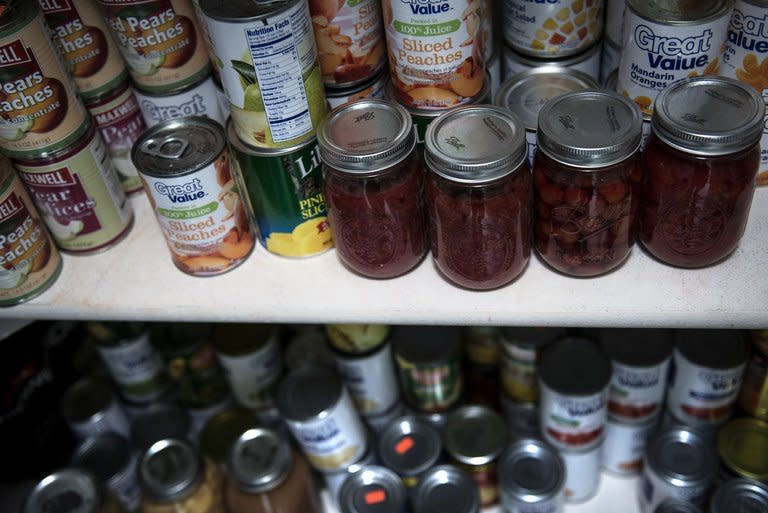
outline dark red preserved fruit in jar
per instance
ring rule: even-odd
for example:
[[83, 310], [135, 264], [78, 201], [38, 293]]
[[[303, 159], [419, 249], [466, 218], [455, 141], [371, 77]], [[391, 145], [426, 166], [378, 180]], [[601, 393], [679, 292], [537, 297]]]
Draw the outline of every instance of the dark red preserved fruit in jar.
[[429, 210], [431, 246], [437, 268], [453, 283], [471, 289], [493, 289], [511, 282], [522, 273], [530, 257], [532, 181], [526, 155], [525, 128], [515, 116], [499, 107], [470, 106], [442, 115], [427, 128], [425, 139], [425, 159], [428, 170], [426, 193]]
[[761, 97], [751, 88], [733, 79], [706, 76], [679, 81], [660, 93], [656, 100], [652, 122], [652, 133], [644, 155], [644, 170], [643, 203], [639, 217], [640, 238], [644, 246], [654, 257], [670, 265], [688, 268], [701, 267], [717, 263], [735, 250], [745, 230], [755, 188], [755, 179], [760, 160], [759, 142], [762, 132], [765, 106]]
[[621, 265], [629, 255], [636, 237], [635, 222], [639, 206], [642, 176], [639, 148], [642, 132], [642, 115], [635, 104], [614, 92], [578, 91], [552, 99], [539, 111], [538, 146], [534, 162], [535, 220], [534, 238], [537, 251], [547, 264], [560, 272], [577, 277], [589, 277], [604, 274]]
[[392, 278], [408, 272], [420, 262], [427, 250], [424, 207], [422, 198], [423, 180], [423, 169], [415, 149], [416, 142], [410, 116], [402, 106], [382, 100], [363, 100], [335, 108], [321, 124], [318, 130], [318, 139], [324, 164], [324, 189], [330, 224], [334, 232], [338, 257], [345, 265], [359, 274], [373, 278]]

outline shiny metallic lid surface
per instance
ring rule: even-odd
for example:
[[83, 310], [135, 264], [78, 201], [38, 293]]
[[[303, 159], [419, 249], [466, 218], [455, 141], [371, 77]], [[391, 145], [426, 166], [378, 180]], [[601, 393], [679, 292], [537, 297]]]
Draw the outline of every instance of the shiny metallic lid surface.
[[723, 465], [740, 476], [758, 481], [768, 482], [768, 423], [754, 418], [743, 417], [730, 421], [719, 429], [717, 435], [717, 449]]
[[716, 472], [716, 459], [713, 451], [702, 436], [697, 431], [684, 428], [673, 428], [657, 434], [648, 441], [645, 456], [645, 463], [661, 479], [668, 482], [672, 482], [678, 487], [705, 485], [712, 481]]
[[289, 443], [273, 432], [267, 429], [255, 428], [246, 431], [234, 442], [226, 462], [227, 475], [231, 478], [238, 488], [249, 493], [261, 493], [275, 488], [281, 484], [287, 476], [293, 466], [293, 455]]
[[484, 406], [476, 405], [470, 405], [459, 408], [450, 414], [443, 432], [443, 437], [446, 451], [453, 458], [461, 463], [474, 466], [485, 465], [494, 461], [503, 451], [507, 441], [507, 431], [505, 422], [496, 412]]
[[442, 443], [439, 433], [432, 427], [412, 416], [404, 416], [394, 421], [379, 435], [378, 446], [379, 456], [383, 465], [404, 476], [418, 476], [435, 465], [440, 457], [442, 449]]
[[684, 500], [672, 499], [667, 499], [660, 503], [652, 513], [702, 513], [701, 509], [693, 503]]
[[405, 487], [400, 478], [390, 469], [374, 465], [366, 465], [356, 472], [349, 475], [343, 483], [339, 492], [339, 501], [341, 513], [401, 513], [405, 510], [406, 496]]
[[480, 509], [478, 485], [465, 471], [449, 465], [441, 465], [431, 469], [421, 477], [413, 492], [411, 501], [414, 513], [478, 513]]
[[178, 439], [166, 439], [154, 443], [141, 457], [138, 470], [139, 480], [143, 494], [150, 499], [159, 502], [173, 502], [182, 500], [193, 493], [204, 477], [205, 463], [193, 445], [189, 441]]
[[90, 473], [77, 469], [66, 468], [49, 475], [43, 479], [32, 489], [23, 506], [23, 513], [101, 513], [101, 509], [105, 499], [101, 484]]
[[710, 505], [710, 513], [763, 513], [768, 511], [768, 488], [765, 484], [749, 479], [732, 479], [720, 485], [715, 491], [711, 498]]
[[500, 493], [515, 502], [537, 503], [546, 501], [562, 493], [565, 480], [565, 468], [563, 460], [554, 449], [539, 440], [527, 438], [519, 440], [509, 446], [499, 460], [498, 471]]

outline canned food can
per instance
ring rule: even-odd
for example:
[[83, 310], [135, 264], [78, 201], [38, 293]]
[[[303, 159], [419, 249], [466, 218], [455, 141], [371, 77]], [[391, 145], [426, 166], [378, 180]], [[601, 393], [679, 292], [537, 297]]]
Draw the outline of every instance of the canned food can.
[[558, 328], [509, 328], [502, 328], [502, 363], [500, 371], [503, 390], [508, 397], [516, 401], [536, 403], [539, 398], [538, 371], [539, 359], [541, 351], [546, 346], [565, 334], [565, 330]]
[[365, 453], [367, 441], [366, 431], [341, 380], [332, 369], [321, 367], [304, 367], [290, 372], [279, 386], [277, 397], [277, 406], [284, 418], [289, 429], [304, 451], [310, 463], [318, 470], [325, 472], [337, 471], [345, 468], [359, 459]]
[[603, 449], [602, 440], [597, 446], [583, 451], [560, 450], [560, 455], [563, 460], [565, 468], [565, 502], [570, 503], [578, 503], [586, 501], [594, 496], [597, 492], [600, 480], [600, 471]]
[[710, 503], [710, 513], [731, 513], [768, 511], [768, 486], [746, 479], [734, 479], [724, 483], [716, 489], [712, 496]]
[[563, 459], [554, 449], [537, 439], [530, 438], [519, 440], [508, 447], [500, 458], [498, 475], [502, 508], [505, 513], [564, 513], [565, 465]]
[[640, 424], [634, 423], [627, 423], [613, 417], [609, 416], [606, 423], [605, 436], [602, 454], [602, 468], [614, 474], [621, 475], [630, 475], [639, 473], [642, 469], [643, 457], [648, 440], [657, 427], [657, 417]]
[[765, 30], [765, 11], [768, 6], [764, 0], [735, 0], [734, 6], [730, 19], [727, 36], [722, 54], [723, 61], [720, 67], [719, 75], [737, 79], [750, 85], [768, 101], [768, 34]]
[[672, 499], [668, 499], [660, 503], [654, 511], [653, 509], [653, 513], [702, 513], [702, 510], [696, 505], [684, 500]]
[[53, 152], [70, 146], [82, 137], [88, 128], [86, 111], [76, 94], [75, 89], [52, 42], [48, 38], [48, 29], [37, 1], [24, 1], [6, 5], [0, 23], [0, 75], [2, 83], [2, 98], [0, 102], [0, 147], [7, 156], [17, 158], [36, 158], [42, 151]]
[[442, 452], [442, 441], [439, 432], [428, 424], [419, 420], [412, 416], [404, 416], [393, 421], [381, 434], [378, 439], [378, 453], [382, 464], [391, 469], [400, 477], [407, 488], [413, 488], [419, 481], [422, 475], [437, 464]]
[[674, 417], [691, 426], [701, 426], [722, 424], [730, 417], [740, 386], [747, 359], [747, 346], [741, 332], [733, 330], [682, 330], [677, 333], [676, 347], [673, 356], [674, 370], [671, 375], [667, 396], [667, 407]]
[[65, 468], [47, 476], [37, 483], [29, 493], [21, 510], [24, 513], [46, 513], [56, 508], [65, 508], [72, 503], [76, 509], [69, 509], [78, 513], [118, 513], [121, 509], [114, 497], [106, 491], [101, 483], [91, 474], [82, 470], [71, 468]]
[[411, 501], [413, 513], [425, 513], [436, 511], [455, 513], [479, 513], [480, 509], [479, 493], [475, 481], [465, 472], [455, 467], [448, 465], [442, 465], [433, 468], [423, 475], [412, 494]]
[[30, 300], [51, 287], [61, 273], [62, 259], [27, 192], [13, 170], [8, 160], [0, 155], [0, 245], [4, 250], [0, 257], [0, 306], [10, 306]]
[[608, 87], [607, 83], [610, 75], [618, 70], [622, 50], [620, 46], [612, 40], [606, 37], [603, 41], [600, 65], [600, 83], [606, 86], [606, 89], [616, 91], [615, 83], [613, 87]]
[[130, 435], [130, 428], [127, 418], [119, 404], [110, 384], [106, 380], [90, 377], [83, 377], [68, 388], [61, 400], [60, 407], [62, 415], [76, 436], [83, 439], [99, 434], [113, 432], [126, 437]]
[[717, 433], [717, 448], [720, 459], [720, 479], [725, 480], [732, 477], [750, 479], [768, 484], [768, 442], [768, 423], [755, 419], [745, 417], [733, 420], [723, 426]]
[[[357, 461], [351, 464], [344, 469], [337, 472], [333, 472], [323, 473], [322, 476], [327, 490], [335, 505], [340, 506], [341, 502], [341, 498], [340, 491], [346, 480], [353, 474], [357, 473], [370, 466], [377, 464], [375, 446], [370, 439], [365, 454]], [[399, 479], [395, 474], [395, 480], [399, 482]]]
[[623, 41], [623, 34], [622, 29], [627, 0], [605, 0], [605, 39], [613, 41]]
[[750, 415], [763, 420], [768, 421], [768, 344], [759, 344], [756, 340], [753, 346], [752, 355], [746, 367], [741, 388], [739, 394], [738, 403], [741, 408]]
[[133, 80], [139, 89], [154, 92], [167, 92], [196, 82], [210, 73], [210, 63], [205, 45], [192, 4], [192, 0], [97, 0], [102, 10], [103, 15], [113, 34]]
[[638, 496], [641, 513], [651, 513], [662, 502], [667, 499], [682, 499], [700, 506], [705, 504], [708, 491], [715, 477], [716, 465], [714, 453], [701, 435], [694, 430], [681, 428], [662, 431], [650, 439], [645, 453], [642, 478], [639, 482], [639, 491]]
[[230, 168], [230, 159], [223, 128], [210, 118], [190, 117], [163, 122], [146, 131], [136, 142], [132, 150], [132, 159], [141, 176], [154, 211], [171, 253], [174, 264], [185, 273], [195, 276], [217, 275], [235, 268], [249, 256], [254, 246], [254, 237], [241, 194]]
[[385, 99], [389, 82], [389, 73], [384, 69], [370, 80], [355, 86], [340, 89], [336, 88], [326, 88], [326, 98], [331, 109], [354, 102], [361, 99], [371, 98], [380, 99]]
[[404, 415], [405, 411], [404, 405], [399, 400], [391, 409], [379, 415], [373, 416], [368, 416], [364, 417], [364, 421], [375, 434], [380, 434], [396, 419]]
[[499, 50], [486, 60], [486, 72], [488, 76], [488, 81], [490, 85], [490, 98], [494, 98], [499, 90], [504, 77], [503, 67], [502, 62], [501, 53]]
[[673, 82], [692, 75], [716, 75], [720, 67], [720, 50], [725, 41], [733, 0], [718, 0], [684, 5], [671, 2], [665, 10], [643, 0], [628, 0], [625, 13], [621, 56], [616, 90], [636, 102], [644, 113], [652, 114], [654, 101], [659, 92]]
[[760, 141], [760, 146], [761, 150], [760, 155], [760, 163], [756, 179], [756, 186], [764, 186], [768, 185], [768, 110], [764, 119], [762, 135]]
[[528, 438], [538, 436], [539, 430], [539, 417], [538, 404], [531, 402], [519, 402], [507, 396], [503, 391], [500, 395], [500, 400], [501, 410], [508, 428], [509, 436], [513, 439]]
[[192, 116], [201, 116], [209, 118], [217, 122], [222, 126], [226, 126], [226, 117], [221, 108], [216, 85], [210, 74], [197, 82], [183, 88], [160, 93], [147, 92], [137, 89], [135, 93], [143, 119], [148, 127], [152, 127], [164, 121]]
[[239, 407], [229, 407], [217, 412], [207, 420], [200, 431], [199, 446], [202, 454], [215, 462], [223, 465], [229, 457], [231, 448], [241, 435], [248, 430], [262, 425], [251, 410]]
[[125, 192], [129, 194], [143, 189], [138, 173], [130, 158], [131, 148], [140, 135], [147, 127], [142, 116], [134, 91], [129, 82], [125, 81], [113, 89], [91, 99], [86, 105], [107, 147], [110, 158], [117, 172]]
[[98, 8], [93, 0], [40, 0], [40, 4], [53, 39], [57, 45], [68, 71], [81, 95], [86, 100], [102, 95], [117, 88], [127, 77], [127, 70], [125, 64]]
[[249, 145], [268, 148], [293, 147], [313, 137], [317, 126], [326, 113], [326, 104], [322, 79], [307, 1], [293, 0], [277, 2], [227, 2], [220, 0], [201, 0], [200, 4], [210, 36], [210, 41], [221, 76], [223, 89], [231, 104], [231, 114], [235, 130], [242, 141]]
[[542, 57], [536, 58], [517, 53], [515, 50], [505, 45], [503, 53], [504, 59], [504, 80], [519, 73], [533, 69], [546, 66], [556, 66], [573, 69], [583, 72], [595, 81], [599, 80], [601, 68], [601, 58], [604, 44], [599, 41], [590, 47], [575, 55], [562, 58]]
[[227, 127], [229, 144], [232, 153], [236, 176], [241, 180], [248, 207], [259, 229], [259, 241], [269, 252], [286, 257], [305, 257], [323, 253], [333, 247], [333, 233], [327, 219], [327, 210], [322, 183], [322, 168], [317, 141], [314, 137], [294, 147], [280, 149], [254, 148], [243, 143], [238, 136], [233, 122], [229, 122]]
[[507, 44], [520, 53], [533, 56], [554, 57], [563, 57], [579, 53], [599, 40], [603, 32], [603, 18], [604, 0], [568, 0], [556, 1], [504, 0], [504, 14], [505, 24], [504, 37]]
[[298, 332], [288, 338], [284, 354], [285, 365], [287, 370], [293, 370], [309, 366], [322, 366], [330, 368], [335, 368], [335, 360], [327, 342], [327, 338], [324, 332], [320, 331], [309, 330]]
[[97, 133], [94, 124], [90, 123], [88, 133], [73, 146], [54, 152], [41, 153], [35, 160], [17, 160], [13, 163], [57, 244], [62, 250], [74, 253], [88, 253], [103, 250], [117, 243], [127, 235], [133, 223], [134, 215], [101, 136]]
[[442, 433], [445, 427], [450, 410], [438, 412], [422, 412], [406, 406], [405, 411], [406, 415], [410, 415], [422, 422], [432, 427], [440, 433]]
[[462, 329], [462, 343], [464, 356], [470, 365], [479, 366], [497, 367], [500, 363], [502, 354], [501, 339], [501, 331], [499, 328], [490, 326], [469, 326]]
[[130, 426], [130, 439], [136, 451], [143, 453], [156, 442], [169, 438], [180, 439], [188, 439], [190, 431], [190, 420], [189, 413], [179, 405], [165, 402], [159, 402], [149, 406], [135, 417]]
[[[220, 111], [225, 120], [229, 118], [231, 114], [230, 104], [228, 99], [222, 88], [221, 84], [220, 79], [215, 81], [215, 85], [216, 93]], [[218, 76], [214, 74], [214, 78]]]
[[396, 474], [384, 467], [373, 465], [364, 465], [356, 472], [349, 475], [343, 483], [339, 492], [339, 506], [341, 513], [398, 513], [406, 511], [406, 491]]
[[220, 392], [220, 397], [211, 398], [208, 403], [187, 408], [190, 422], [189, 440], [196, 441], [200, 439], [204, 428], [211, 420], [221, 413], [230, 409], [235, 405], [228, 390]]
[[391, 77], [396, 100], [411, 109], [444, 110], [460, 104], [472, 103], [472, 99], [480, 93], [486, 81], [485, 72], [486, 55], [482, 35], [484, 18], [490, 15], [486, 3], [480, 0], [449, 0], [440, 3], [417, 0], [400, 1], [396, 0], [382, 0], [382, 5], [389, 57]]
[[126, 438], [112, 433], [99, 435], [86, 439], [76, 450], [72, 459], [73, 466], [89, 471], [109, 488], [127, 512], [138, 511], [140, 495], [136, 472], [137, 462], [136, 453], [131, 450], [131, 445]]
[[546, 441], [563, 450], [578, 450], [585, 451], [600, 444], [603, 436], [607, 414], [607, 400], [611, 369], [610, 361], [594, 343], [584, 338], [562, 338], [544, 350], [541, 358], [540, 373], [541, 402], [540, 407], [540, 423], [542, 435]]

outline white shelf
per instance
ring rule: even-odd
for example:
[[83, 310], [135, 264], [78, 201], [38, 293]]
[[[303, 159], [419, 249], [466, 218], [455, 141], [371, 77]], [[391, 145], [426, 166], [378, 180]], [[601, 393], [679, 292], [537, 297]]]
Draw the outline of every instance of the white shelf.
[[756, 192], [746, 233], [738, 250], [722, 264], [703, 270], [679, 270], [654, 261], [637, 245], [625, 266], [604, 277], [588, 279], [568, 278], [551, 271], [534, 257], [519, 281], [491, 292], [473, 292], [454, 287], [438, 275], [429, 257], [415, 271], [394, 280], [377, 281], [359, 277], [342, 267], [333, 251], [308, 259], [287, 259], [270, 254], [260, 245], [240, 268], [219, 277], [203, 278], [190, 277], [175, 269], [145, 196], [139, 195], [131, 200], [136, 210], [136, 224], [126, 240], [104, 253], [90, 256], [65, 256], [63, 274], [51, 289], [29, 303], [0, 310], [0, 318], [47, 319], [131, 319], [154, 320], [310, 322], [378, 322], [408, 324], [467, 324], [584, 326], [729, 327], [755, 328], [768, 326], [768, 187]]

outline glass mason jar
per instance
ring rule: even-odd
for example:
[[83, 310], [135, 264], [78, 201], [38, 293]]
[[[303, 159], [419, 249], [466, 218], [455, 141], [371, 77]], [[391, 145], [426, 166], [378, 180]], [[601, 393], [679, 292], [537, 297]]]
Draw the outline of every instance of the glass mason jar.
[[341, 261], [353, 271], [371, 278], [392, 278], [403, 274], [414, 268], [421, 260], [426, 252], [425, 216], [422, 197], [423, 173], [419, 158], [415, 150], [416, 143], [410, 116], [404, 107], [389, 101], [366, 99], [336, 108], [323, 120], [318, 129], [318, 140], [323, 161], [325, 195], [330, 223], [335, 234], [337, 253]]
[[487, 106], [471, 106], [446, 113], [430, 124], [425, 135], [425, 159], [428, 170], [426, 193], [429, 212], [432, 253], [437, 267], [446, 278], [459, 286], [479, 290], [494, 289], [509, 283], [521, 274], [529, 260], [531, 244], [530, 230], [531, 217], [532, 182], [526, 156], [525, 129], [517, 117], [499, 107]]
[[679, 81], [657, 95], [652, 122], [652, 133], [644, 155], [644, 169], [643, 204], [639, 215], [640, 239], [648, 251], [659, 260], [670, 265], [687, 268], [701, 267], [717, 263], [735, 250], [745, 230], [755, 188], [755, 179], [760, 160], [759, 142], [762, 133], [765, 108], [762, 97], [748, 85], [723, 77], [702, 76]]
[[540, 111], [538, 129], [538, 146], [534, 162], [535, 220], [534, 234], [536, 249], [544, 261], [555, 270], [575, 277], [589, 277], [603, 274], [619, 266], [629, 255], [636, 236], [635, 223], [641, 190], [642, 170], [639, 149], [642, 132], [642, 114], [635, 104], [617, 93], [601, 91], [577, 91], [552, 99]]

